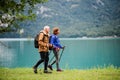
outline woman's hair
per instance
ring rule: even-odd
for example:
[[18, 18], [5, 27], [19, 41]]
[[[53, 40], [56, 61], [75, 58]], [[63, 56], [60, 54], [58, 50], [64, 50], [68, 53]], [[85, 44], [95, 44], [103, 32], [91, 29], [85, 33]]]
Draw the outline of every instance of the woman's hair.
[[56, 34], [54, 35], [58, 34], [59, 28], [58, 27], [54, 27], [53, 30], [53, 34]]

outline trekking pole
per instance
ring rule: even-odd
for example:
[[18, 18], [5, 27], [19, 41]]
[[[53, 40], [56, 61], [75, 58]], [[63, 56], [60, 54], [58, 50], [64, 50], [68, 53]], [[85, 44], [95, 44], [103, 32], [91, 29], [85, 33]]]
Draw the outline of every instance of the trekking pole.
[[[59, 61], [60, 62], [61, 57], [65, 48], [65, 46], [63, 50], [62, 48], [62, 50]], [[50, 59], [49, 63], [53, 60], [55, 56], [53, 55], [54, 56]]]
[[63, 52], [65, 48], [65, 45], [60, 55], [59, 62], [60, 62]]
[[[49, 64], [54, 58], [54, 54], [53, 57], [49, 60]], [[50, 54], [52, 51], [53, 50], [50, 50]]]
[[50, 60], [49, 63], [54, 59], [54, 55]]

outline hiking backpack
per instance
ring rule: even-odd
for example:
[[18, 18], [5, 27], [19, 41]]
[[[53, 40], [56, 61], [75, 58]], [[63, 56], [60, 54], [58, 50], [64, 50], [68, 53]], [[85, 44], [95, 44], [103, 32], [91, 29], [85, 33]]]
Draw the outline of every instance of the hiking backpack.
[[44, 34], [43, 39], [43, 41], [45, 36], [46, 36], [42, 31], [40, 32], [39, 33], [39, 34], [36, 35], [34, 39], [34, 46], [35, 48], [39, 48], [38, 40], [39, 36], [40, 33], [43, 33]]
[[34, 39], [34, 46], [35, 48], [39, 48], [38, 40], [39, 36], [39, 34], [37, 34]]
[[[38, 34], [36, 35], [34, 39], [34, 46], [35, 48], [39, 48], [38, 40], [39, 36], [39, 34], [42, 33], [44, 34], [43, 39], [43, 41], [45, 36], [47, 36], [42, 32], [41, 32]], [[49, 50], [52, 50], [53, 49], [53, 45], [52, 47], [49, 47]], [[50, 35], [49, 42], [50, 43], [52, 35], [51, 37]]]

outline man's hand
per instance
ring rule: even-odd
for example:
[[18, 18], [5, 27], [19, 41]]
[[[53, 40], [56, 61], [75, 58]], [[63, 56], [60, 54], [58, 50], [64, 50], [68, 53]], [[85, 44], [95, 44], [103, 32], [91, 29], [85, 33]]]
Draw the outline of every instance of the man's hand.
[[48, 47], [53, 47], [53, 45], [48, 43], [48, 44], [45, 45]]

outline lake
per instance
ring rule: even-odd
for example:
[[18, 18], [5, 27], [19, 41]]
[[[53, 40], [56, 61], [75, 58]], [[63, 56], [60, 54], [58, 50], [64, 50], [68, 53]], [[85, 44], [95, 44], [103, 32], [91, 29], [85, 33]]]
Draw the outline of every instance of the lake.
[[[99, 66], [104, 67], [104, 66], [113, 65], [117, 67], [120, 67], [120, 38], [84, 38], [86, 39], [78, 38], [61, 38], [61, 44], [65, 45], [66, 46], [64, 51], [63, 52], [60, 63], [61, 68], [66, 69], [86, 69]], [[33, 66], [39, 59], [39, 54], [37, 49], [35, 47], [34, 49], [34, 44], [33, 39], [0, 39], [0, 67], [16, 68], [17, 67], [33, 67]], [[50, 60], [53, 55], [52, 51], [50, 54]], [[43, 68], [43, 64], [42, 64], [38, 67]], [[61, 49], [60, 54], [62, 51]], [[53, 66], [56, 67], [56, 65]]]

